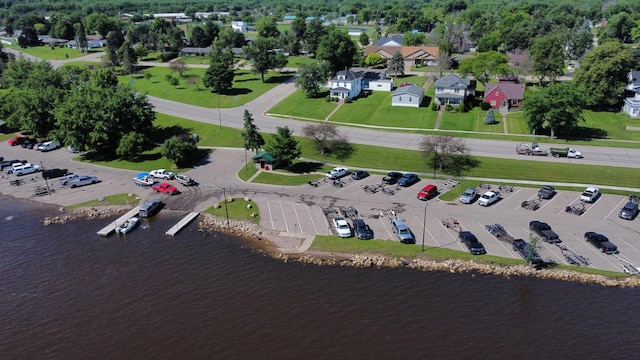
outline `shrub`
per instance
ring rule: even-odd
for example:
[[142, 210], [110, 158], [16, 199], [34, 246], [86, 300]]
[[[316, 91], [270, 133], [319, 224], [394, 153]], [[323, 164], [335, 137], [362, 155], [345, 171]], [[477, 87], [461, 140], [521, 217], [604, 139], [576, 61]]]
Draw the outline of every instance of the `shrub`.
[[445, 111], [450, 111], [454, 108], [449, 104], [446, 104], [445, 107]]
[[329, 95], [328, 94], [325, 98], [325, 102], [331, 102], [332, 100], [331, 96]]
[[163, 52], [160, 54], [160, 58], [161, 62], [167, 62], [173, 59], [178, 57], [179, 53], [177, 52]]
[[456, 107], [456, 111], [459, 112], [465, 113], [468, 112], [468, 109], [464, 103], [461, 103]]
[[491, 107], [490, 103], [486, 102], [483, 101], [480, 105], [481, 109], [484, 111], [486, 111], [490, 109]]
[[433, 111], [437, 111], [439, 110], [439, 106], [437, 102], [436, 101], [432, 101], [430, 105], [431, 110]]
[[349, 97], [346, 97], [345, 99], [345, 103], [351, 103], [352, 101], [353, 100]]
[[484, 123], [487, 124], [495, 124], [497, 123], [493, 109], [489, 109], [486, 114], [485, 116]]

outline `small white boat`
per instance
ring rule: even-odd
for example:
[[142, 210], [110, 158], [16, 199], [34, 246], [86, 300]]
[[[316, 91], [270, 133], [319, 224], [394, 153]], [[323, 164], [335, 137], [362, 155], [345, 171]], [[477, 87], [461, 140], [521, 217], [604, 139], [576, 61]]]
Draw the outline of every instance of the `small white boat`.
[[139, 221], [139, 217], [133, 216], [135, 217], [132, 217], [127, 220], [122, 224], [115, 229], [116, 233], [126, 234], [127, 233], [131, 231], [135, 228]]
[[144, 173], [140, 173], [134, 178], [133, 179], [134, 183], [139, 186], [151, 186], [155, 182], [153, 178], [148, 174], [150, 173], [146, 173], [142, 172]]

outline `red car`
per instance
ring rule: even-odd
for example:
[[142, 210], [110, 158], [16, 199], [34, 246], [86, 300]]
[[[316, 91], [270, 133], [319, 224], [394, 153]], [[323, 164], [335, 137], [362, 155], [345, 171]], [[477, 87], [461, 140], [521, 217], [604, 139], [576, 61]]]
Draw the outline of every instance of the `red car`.
[[168, 194], [173, 195], [178, 193], [178, 192], [177, 188], [170, 184], [165, 182], [166, 183], [157, 183], [152, 185], [152, 189], [156, 192], [159, 192]]
[[16, 146], [22, 144], [25, 140], [25, 138], [21, 136], [16, 136], [16, 137], [9, 139], [8, 142], [9, 146]]

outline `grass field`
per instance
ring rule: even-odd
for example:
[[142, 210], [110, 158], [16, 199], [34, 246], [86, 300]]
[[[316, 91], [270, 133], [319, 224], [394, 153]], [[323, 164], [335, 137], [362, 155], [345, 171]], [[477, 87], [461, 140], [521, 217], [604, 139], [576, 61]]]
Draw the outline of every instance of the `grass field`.
[[[225, 203], [221, 200], [219, 208], [211, 207], [204, 212], [221, 217], [226, 217], [228, 210], [228, 217], [231, 219], [244, 220], [258, 223], [260, 218], [257, 204], [251, 200], [245, 202], [244, 198], [232, 198], [231, 202], [227, 202], [225, 208]], [[252, 217], [253, 212], [257, 216]], [[248, 204], [252, 207], [247, 208]]]
[[[153, 75], [150, 79], [128, 76], [119, 76], [119, 83], [124, 84], [131, 84], [136, 90], [147, 93], [152, 96], [188, 104], [210, 108], [228, 108], [241, 106], [270, 90], [293, 75], [276, 72], [265, 73], [265, 83], [262, 82], [259, 74], [254, 74], [249, 71], [236, 71], [233, 88], [220, 95], [213, 93], [203, 85], [202, 81], [206, 68], [192, 68], [187, 70], [181, 79], [178, 73], [174, 73], [167, 67], [151, 67], [143, 70]], [[179, 84], [174, 87], [165, 80], [167, 73], [180, 80]]]
[[510, 134], [530, 134], [531, 132], [524, 118], [523, 112], [515, 112], [507, 114], [507, 132]]
[[290, 56], [286, 58], [288, 62], [286, 67], [294, 68], [298, 68], [302, 64], [312, 64], [317, 62], [316, 58], [312, 58], [307, 56]]
[[[221, 127], [214, 125], [189, 120], [158, 113], [155, 120], [154, 125], [168, 132], [180, 132], [195, 133], [200, 136], [199, 146], [235, 147], [240, 148], [244, 147], [244, 142], [241, 136], [241, 130], [227, 127]], [[269, 138], [268, 134], [263, 134], [265, 139]]]
[[75, 204], [67, 207], [68, 208], [75, 208], [95, 206], [101, 206], [124, 205], [136, 205], [140, 202], [137, 199], [136, 201], [137, 195], [133, 194], [115, 194], [113, 195], [106, 196], [99, 201], [98, 199]]
[[[43, 60], [61, 60], [72, 59], [88, 55], [86, 53], [82, 53], [77, 49], [73, 49], [65, 47], [54, 47], [54, 49], [47, 45], [31, 47], [27, 48], [21, 48], [16, 44], [7, 46], [11, 48], [19, 51], [39, 58]], [[94, 49], [89, 51], [89, 53], [96, 52], [101, 52], [106, 50], [104, 49]]]
[[316, 174], [294, 175], [296, 176], [286, 175], [280, 174], [276, 172], [263, 172], [257, 176], [252, 182], [257, 183], [280, 185], [287, 186], [296, 186], [306, 184], [310, 181], [313, 181], [323, 177], [322, 175]]
[[179, 58], [184, 61], [185, 64], [190, 65], [188, 64], [205, 65], [209, 65], [210, 61], [209, 57], [206, 55], [201, 56], [193, 55], [191, 56], [183, 56]]
[[443, 130], [470, 131], [476, 132], [497, 133], [504, 133], [504, 129], [501, 116], [499, 114], [496, 116], [497, 124], [484, 124], [484, 117], [486, 113], [479, 108], [476, 108], [466, 113], [458, 112], [449, 112], [445, 111], [442, 116], [442, 117], [439, 129]]
[[640, 141], [640, 131], [634, 131], [626, 130], [627, 125], [640, 127], [640, 119], [629, 119], [625, 114], [619, 113], [585, 111], [584, 116], [585, 121], [578, 124], [581, 127], [597, 129], [604, 131], [606, 134], [607, 138], [614, 139], [633, 140]]
[[315, 98], [311, 99], [306, 97], [302, 91], [298, 90], [284, 100], [267, 111], [267, 113], [274, 114], [286, 114], [287, 116], [308, 118], [321, 120], [326, 118], [337, 106], [337, 104], [332, 102], [327, 102], [322, 98]]

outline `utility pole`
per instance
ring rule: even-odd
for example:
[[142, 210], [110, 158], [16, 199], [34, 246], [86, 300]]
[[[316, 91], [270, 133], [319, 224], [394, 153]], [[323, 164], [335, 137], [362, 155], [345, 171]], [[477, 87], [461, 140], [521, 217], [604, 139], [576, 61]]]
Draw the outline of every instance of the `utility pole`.
[[427, 201], [425, 204], [423, 220], [423, 224], [422, 239], [422, 247], [421, 251], [423, 252], [424, 251], [425, 243], [426, 222], [426, 215], [428, 200]]

